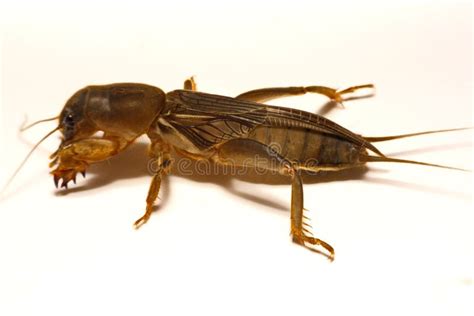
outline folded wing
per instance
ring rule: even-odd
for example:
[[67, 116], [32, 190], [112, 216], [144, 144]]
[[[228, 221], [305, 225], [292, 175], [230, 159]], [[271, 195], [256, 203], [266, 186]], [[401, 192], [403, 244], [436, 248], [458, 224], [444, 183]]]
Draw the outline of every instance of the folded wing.
[[188, 139], [199, 149], [206, 150], [227, 140], [244, 137], [258, 126], [296, 128], [307, 129], [336, 136], [383, 156], [375, 147], [362, 137], [319, 115], [291, 108], [273, 106], [217, 95], [185, 90], [176, 90], [167, 94], [168, 105], [167, 112], [163, 115], [166, 122]]

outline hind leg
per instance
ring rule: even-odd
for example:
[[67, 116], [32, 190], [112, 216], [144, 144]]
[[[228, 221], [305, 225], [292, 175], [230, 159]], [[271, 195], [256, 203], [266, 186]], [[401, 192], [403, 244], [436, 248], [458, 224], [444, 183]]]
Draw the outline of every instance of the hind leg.
[[291, 234], [293, 237], [293, 242], [303, 246], [313, 251], [317, 251], [313, 246], [321, 246], [329, 252], [328, 258], [333, 262], [335, 253], [332, 246], [320, 239], [313, 237], [312, 233], [308, 229], [309, 225], [305, 222], [306, 216], [304, 216], [303, 197], [303, 188], [301, 176], [296, 169], [289, 169], [288, 173], [292, 178], [292, 187], [291, 210]]
[[334, 257], [334, 249], [327, 243], [317, 238], [313, 237], [305, 220], [303, 202], [303, 187], [301, 175], [291, 162], [280, 155], [264, 144], [248, 139], [234, 139], [216, 147], [216, 154], [212, 157], [215, 162], [225, 165], [229, 165], [233, 167], [248, 167], [267, 170], [291, 177], [292, 184], [291, 203], [291, 233], [294, 242], [311, 250], [319, 252], [314, 246], [321, 246], [329, 253], [327, 255], [332, 261]]
[[[344, 101], [351, 100], [357, 98], [368, 97], [372, 96], [375, 88], [373, 84], [366, 84], [349, 87], [345, 89], [336, 89], [324, 86], [288, 87], [282, 87], [266, 88], [248, 91], [237, 96], [236, 98], [248, 101], [261, 102], [263, 103], [275, 99], [285, 97], [303, 95], [307, 93], [314, 93], [324, 95], [333, 101], [341, 104]], [[344, 99], [344, 96], [362, 89], [371, 89], [372, 92], [364, 96], [356, 97], [349, 97]]]

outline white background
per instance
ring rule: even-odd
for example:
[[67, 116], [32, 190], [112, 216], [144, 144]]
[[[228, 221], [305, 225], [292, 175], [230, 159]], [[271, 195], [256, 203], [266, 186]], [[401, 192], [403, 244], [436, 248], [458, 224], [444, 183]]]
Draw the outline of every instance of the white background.
[[[88, 315], [111, 314], [156, 315], [199, 314], [213, 315], [232, 314], [334, 315], [339, 314], [394, 315], [440, 314], [473, 315], [473, 251], [472, 174], [434, 168], [387, 163], [371, 164], [367, 171], [321, 176], [305, 186], [305, 205], [310, 211], [315, 234], [335, 247], [337, 259], [333, 262], [291, 243], [289, 235], [290, 186], [228, 179], [217, 175], [206, 177], [171, 175], [163, 185], [161, 207], [139, 232], [132, 228], [133, 221], [142, 215], [150, 177], [146, 168], [145, 145], [136, 145], [125, 153], [95, 167], [69, 191], [56, 191], [47, 167], [48, 156], [59, 145], [58, 136], [53, 136], [40, 146], [0, 202], [0, 315]], [[27, 113], [30, 121], [57, 115], [69, 96], [84, 85], [127, 81], [149, 83], [168, 91], [181, 87], [185, 77], [196, 75], [199, 90], [232, 96], [257, 87], [322, 84], [337, 87], [374, 82], [377, 86], [377, 97], [346, 103], [345, 109], [335, 109], [326, 116], [366, 137], [472, 125], [472, 7], [465, 1], [436, 1], [338, 2], [294, 1], [263, 3], [240, 1], [234, 4], [200, 0], [192, 3], [169, 1], [151, 6], [140, 1], [63, 4], [53, 2], [4, 4], [2, 9], [1, 122], [1, 182], [4, 183], [33, 144], [55, 125], [48, 122], [18, 136], [17, 131]], [[388, 155], [472, 169], [472, 133], [468, 131], [419, 137], [379, 144], [379, 148]], [[312, 95], [272, 102], [317, 112], [325, 102], [324, 98]]]

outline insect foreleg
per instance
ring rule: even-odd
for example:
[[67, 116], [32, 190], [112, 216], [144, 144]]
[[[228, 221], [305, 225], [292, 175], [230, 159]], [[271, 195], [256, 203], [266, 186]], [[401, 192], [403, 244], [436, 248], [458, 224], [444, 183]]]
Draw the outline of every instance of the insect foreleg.
[[[284, 87], [266, 88], [248, 91], [237, 96], [236, 98], [242, 100], [258, 102], [266, 102], [274, 99], [291, 96], [303, 95], [307, 93], [314, 93], [324, 95], [338, 103], [342, 103], [343, 101], [353, 99], [351, 97], [344, 99], [344, 95], [363, 89], [374, 89], [374, 84], [367, 84], [354, 86], [344, 89], [336, 89], [324, 86], [290, 87]], [[368, 93], [367, 97], [373, 95]]]
[[52, 156], [53, 160], [49, 167], [58, 166], [52, 172], [56, 186], [61, 178], [62, 182], [61, 186], [67, 188], [67, 183], [72, 180], [75, 182], [76, 175], [79, 171], [85, 175], [85, 171], [89, 164], [104, 160], [118, 153], [121, 148], [121, 146], [119, 142], [113, 139], [95, 138], [90, 138], [74, 142], [63, 147], [56, 153]]
[[215, 156], [212, 158], [218, 163], [235, 167], [243, 166], [256, 168], [262, 170], [274, 171], [283, 175], [290, 176], [292, 180], [291, 219], [291, 232], [294, 242], [311, 250], [315, 250], [313, 246], [321, 246], [329, 252], [329, 258], [332, 260], [334, 256], [334, 250], [330, 245], [323, 241], [312, 236], [305, 226], [303, 210], [303, 187], [300, 173], [291, 162], [274, 151], [272, 148], [261, 143], [250, 139], [233, 139], [217, 146]]
[[156, 141], [151, 144], [149, 152], [150, 157], [152, 158], [154, 163], [149, 165], [155, 170], [152, 170], [154, 173], [148, 192], [146, 200], [146, 209], [144, 214], [140, 219], [136, 220], [134, 224], [135, 228], [139, 228], [148, 221], [153, 211], [153, 206], [155, 201], [158, 196], [161, 184], [161, 180], [164, 175], [168, 172], [171, 166], [171, 160], [169, 152], [169, 147], [164, 144], [160, 142]]

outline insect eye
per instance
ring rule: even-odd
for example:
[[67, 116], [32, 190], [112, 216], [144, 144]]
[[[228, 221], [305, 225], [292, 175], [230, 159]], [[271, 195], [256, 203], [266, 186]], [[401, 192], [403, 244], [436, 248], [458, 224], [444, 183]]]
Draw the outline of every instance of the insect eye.
[[72, 115], [73, 114], [70, 114], [66, 116], [64, 120], [64, 124], [69, 127], [74, 125], [74, 119]]
[[73, 136], [75, 131], [75, 120], [72, 114], [68, 114], [63, 118], [62, 122], [63, 128], [63, 132], [66, 140], [70, 140]]

